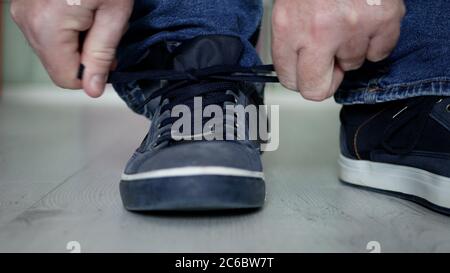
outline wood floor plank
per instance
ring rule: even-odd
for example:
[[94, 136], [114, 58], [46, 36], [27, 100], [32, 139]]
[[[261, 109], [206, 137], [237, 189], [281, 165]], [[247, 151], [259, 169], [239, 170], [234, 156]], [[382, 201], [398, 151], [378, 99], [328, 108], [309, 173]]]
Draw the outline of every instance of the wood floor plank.
[[[268, 192], [266, 207], [262, 210], [246, 214], [186, 215], [138, 214], [125, 211], [122, 207], [118, 189], [119, 178], [125, 163], [144, 135], [146, 127], [144, 122], [119, 106], [98, 107], [84, 106], [68, 110], [73, 116], [60, 116], [60, 124], [69, 123], [79, 129], [69, 130], [63, 143], [70, 146], [63, 151], [65, 162], [59, 162], [60, 158], [56, 152], [49, 152], [45, 163], [39, 163], [35, 153], [30, 153], [27, 164], [38, 164], [30, 175], [4, 169], [8, 174], [8, 181], [16, 177], [29, 178], [37, 183], [27, 188], [26, 179], [15, 189], [10, 186], [9, 191], [14, 192], [9, 200], [14, 203], [14, 196], [34, 191], [40, 180], [31, 177], [45, 178], [45, 172], [32, 175], [42, 167], [54, 165], [62, 167], [68, 162], [77, 166], [65, 172], [47, 175], [59, 183], [30, 207], [0, 226], [0, 251], [67, 252], [66, 245], [69, 241], [79, 241], [83, 252], [114, 251], [149, 252], [197, 252], [201, 251], [228, 252], [314, 252], [323, 251], [340, 252], [344, 251], [367, 252], [366, 246], [369, 241], [379, 241], [383, 252], [400, 251], [450, 251], [450, 218], [429, 211], [417, 205], [391, 197], [364, 191], [343, 185], [336, 178], [336, 160], [338, 153], [338, 107], [331, 104], [326, 106], [291, 102], [299, 98], [293, 95], [273, 93], [268, 95], [271, 102], [281, 104], [281, 137], [279, 150], [263, 154]], [[39, 131], [42, 146], [50, 145], [58, 140], [54, 137], [51, 142], [42, 141], [46, 136], [45, 132]], [[9, 150], [22, 142], [18, 140], [10, 144], [1, 144], [2, 150]], [[76, 115], [82, 116], [79, 123], [69, 121]], [[13, 120], [9, 120], [7, 127], [16, 126]], [[83, 133], [70, 137], [75, 130]], [[17, 157], [14, 162], [19, 165], [21, 157]], [[0, 176], [0, 189], [5, 180]], [[0, 212], [14, 207], [5, 206]], [[0, 136], [7, 130], [1, 128]], [[45, 146], [37, 150], [46, 151]], [[33, 141], [24, 136], [25, 141]]]

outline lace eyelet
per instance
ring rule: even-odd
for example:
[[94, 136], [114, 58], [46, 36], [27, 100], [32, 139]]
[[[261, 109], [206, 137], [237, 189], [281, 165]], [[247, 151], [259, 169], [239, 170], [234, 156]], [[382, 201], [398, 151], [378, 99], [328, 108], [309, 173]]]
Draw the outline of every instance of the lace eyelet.
[[448, 104], [446, 108], [447, 113], [450, 113], [450, 104]]

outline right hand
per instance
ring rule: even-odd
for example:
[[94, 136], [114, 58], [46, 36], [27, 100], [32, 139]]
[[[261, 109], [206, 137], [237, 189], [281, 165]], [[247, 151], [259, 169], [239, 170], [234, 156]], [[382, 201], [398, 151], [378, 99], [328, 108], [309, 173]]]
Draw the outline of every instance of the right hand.
[[361, 67], [366, 60], [377, 62], [387, 58], [395, 47], [400, 37], [400, 26], [406, 10], [403, 0], [382, 0], [380, 5], [369, 5], [370, 1], [364, 0], [276, 0], [273, 13], [273, 44], [272, 48], [274, 64], [281, 82], [288, 89], [299, 91], [308, 100], [321, 101], [332, 96], [342, 82], [345, 72], [355, 70]]

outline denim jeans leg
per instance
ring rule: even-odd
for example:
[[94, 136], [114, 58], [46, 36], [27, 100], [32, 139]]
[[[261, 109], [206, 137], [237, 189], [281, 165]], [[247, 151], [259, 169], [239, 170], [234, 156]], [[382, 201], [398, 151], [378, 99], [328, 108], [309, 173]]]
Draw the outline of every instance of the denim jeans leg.
[[[251, 40], [257, 32], [261, 22], [263, 11], [263, 6], [261, 0], [180, 0], [136, 0], [134, 10], [130, 22], [129, 29], [123, 38], [118, 50], [118, 71], [125, 71], [138, 62], [151, 46], [162, 41], [181, 41], [204, 35], [232, 35], [240, 38], [244, 46], [244, 51], [240, 65], [245, 66], [253, 66], [261, 62]], [[127, 84], [114, 86], [119, 95], [131, 109], [138, 113], [151, 118], [152, 114], [151, 106], [143, 108], [139, 107], [145, 99], [144, 94], [136, 83], [131, 82]]]

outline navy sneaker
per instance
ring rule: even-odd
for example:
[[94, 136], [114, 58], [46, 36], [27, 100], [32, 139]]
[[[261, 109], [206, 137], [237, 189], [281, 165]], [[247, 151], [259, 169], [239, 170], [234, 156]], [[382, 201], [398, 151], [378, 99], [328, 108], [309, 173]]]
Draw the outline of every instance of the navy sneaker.
[[343, 182], [391, 194], [418, 203], [435, 211], [449, 215], [450, 211], [450, 97], [421, 97], [372, 105], [358, 105], [344, 106], [341, 112], [341, 141], [340, 178]]
[[[263, 84], [248, 83], [273, 81], [275, 77], [261, 76], [259, 72], [266, 73], [274, 68], [267, 66], [259, 66], [251, 68], [240, 67], [239, 63], [244, 47], [238, 38], [226, 36], [204, 36], [180, 43], [172, 43], [161, 46], [167, 51], [158, 56], [158, 61], [164, 60], [166, 70], [154, 70], [124, 73], [112, 73], [110, 81], [117, 83], [138, 80], [142, 86], [147, 86], [149, 95], [144, 103], [156, 105], [152, 115], [151, 126], [147, 136], [128, 162], [120, 183], [120, 192], [125, 208], [132, 211], [172, 211], [217, 210], [259, 208], [263, 206], [265, 199], [265, 185], [260, 154], [260, 141], [241, 136], [241, 140], [227, 140], [227, 133], [237, 134], [238, 122], [232, 123], [232, 131], [225, 128], [211, 128], [213, 133], [223, 134], [223, 140], [207, 140], [205, 132], [196, 132], [192, 136], [200, 139], [194, 140], [180, 140], [175, 138], [171, 128], [179, 118], [170, 116], [175, 106], [184, 105], [194, 113], [195, 98], [202, 98], [202, 110], [211, 105], [217, 105], [224, 110], [226, 105], [262, 105]], [[154, 80], [162, 80], [156, 91], [154, 88]], [[201, 119], [202, 127], [210, 119]], [[235, 118], [224, 115], [224, 125], [226, 119]], [[150, 58], [149, 62], [154, 62], [155, 58]], [[245, 133], [248, 137], [248, 127]]]

